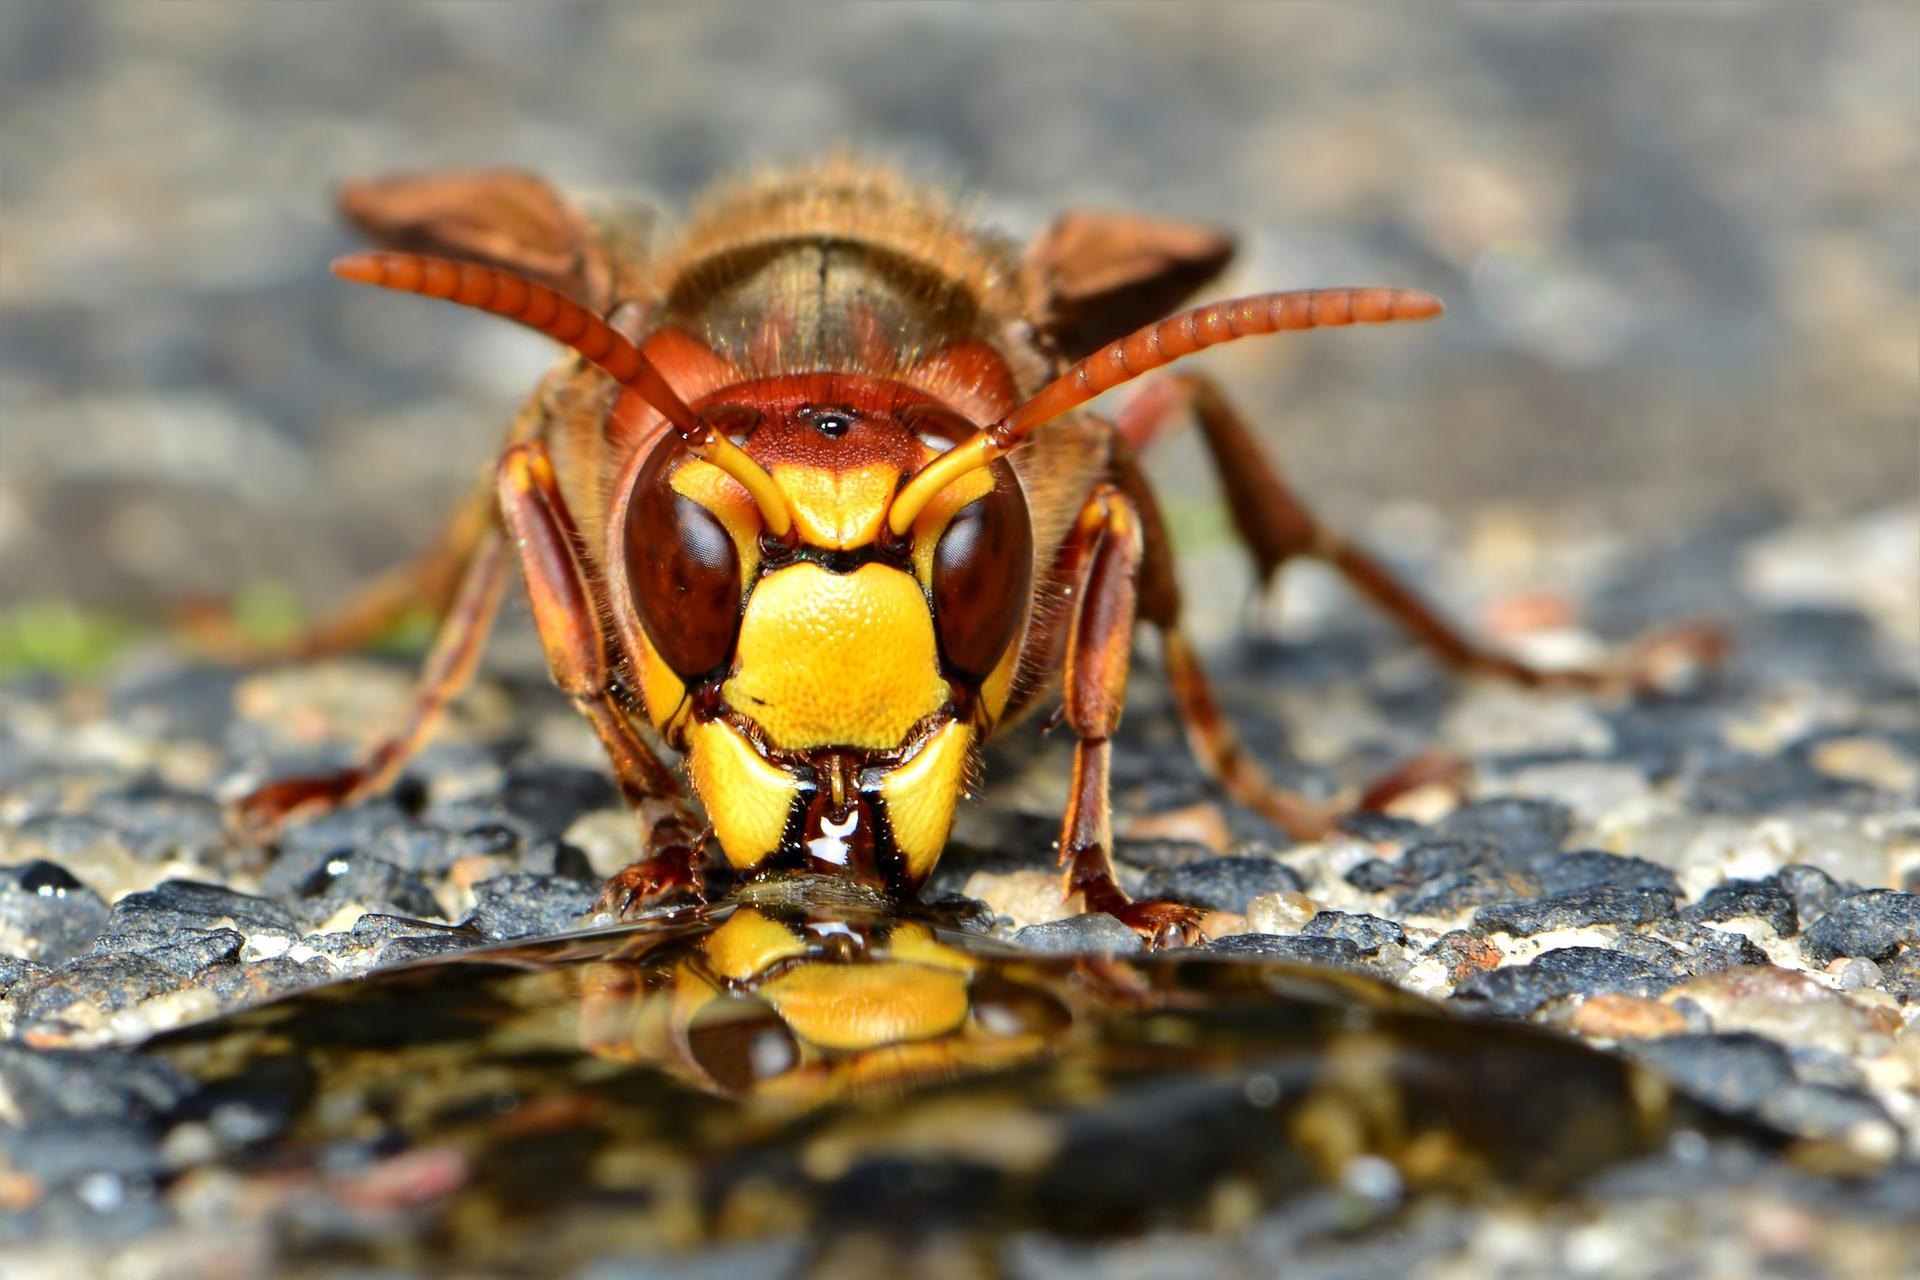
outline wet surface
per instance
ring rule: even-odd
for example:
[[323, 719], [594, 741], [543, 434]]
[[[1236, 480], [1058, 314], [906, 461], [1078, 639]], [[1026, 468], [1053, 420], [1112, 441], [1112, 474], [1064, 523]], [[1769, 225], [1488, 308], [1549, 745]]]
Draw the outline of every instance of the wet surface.
[[172, 1093], [155, 1109], [169, 1194], [238, 1174], [254, 1187], [243, 1208], [283, 1266], [366, 1264], [527, 1274], [569, 1273], [593, 1260], [773, 1242], [796, 1264], [928, 1250], [986, 1266], [1013, 1236], [1036, 1232], [1085, 1243], [1169, 1230], [1232, 1234], [1306, 1214], [1333, 1235], [1374, 1228], [1429, 1204], [1552, 1200], [1625, 1160], [1712, 1137], [1771, 1151], [1782, 1139], [1674, 1095], [1651, 1071], [1535, 1028], [1470, 1020], [1360, 974], [1215, 957], [1044, 957], [892, 915], [824, 880], [758, 886], [728, 906], [584, 936], [476, 952], [324, 988], [154, 1040], [141, 1060], [166, 1072]]

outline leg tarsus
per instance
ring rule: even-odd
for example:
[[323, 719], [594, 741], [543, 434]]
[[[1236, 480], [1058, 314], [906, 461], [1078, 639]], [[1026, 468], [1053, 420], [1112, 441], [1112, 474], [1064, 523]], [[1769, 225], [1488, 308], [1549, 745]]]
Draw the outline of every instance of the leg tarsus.
[[667, 802], [667, 810], [647, 825], [642, 837], [643, 857], [607, 878], [592, 913], [607, 914], [618, 920], [631, 919], [648, 908], [676, 898], [705, 901], [704, 852], [709, 832], [699, 828], [677, 803]]
[[408, 718], [398, 730], [377, 742], [356, 766], [327, 774], [277, 779], [255, 788], [234, 805], [235, 824], [249, 838], [266, 839], [291, 818], [318, 816], [385, 791], [431, 737], [450, 702], [466, 688], [478, 666], [504, 591], [506, 568], [504, 543], [497, 530], [490, 529], [475, 547], [451, 609], [426, 659]]

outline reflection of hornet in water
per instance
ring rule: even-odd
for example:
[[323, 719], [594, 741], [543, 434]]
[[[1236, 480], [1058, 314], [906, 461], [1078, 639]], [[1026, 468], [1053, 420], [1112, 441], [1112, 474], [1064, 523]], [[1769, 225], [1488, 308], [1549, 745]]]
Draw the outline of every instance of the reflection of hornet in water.
[[[1323, 803], [1276, 787], [1240, 749], [1181, 626], [1182, 600], [1159, 507], [1134, 451], [1184, 415], [1200, 425], [1233, 520], [1265, 580], [1297, 556], [1323, 559], [1451, 666], [1531, 685], [1635, 689], [1715, 647], [1712, 635], [1690, 630], [1591, 670], [1542, 671], [1478, 644], [1444, 621], [1372, 557], [1314, 519], [1256, 446], [1252, 430], [1209, 383], [1192, 377], [1153, 379], [1111, 418], [1087, 411], [1095, 397], [1209, 347], [1263, 334], [1434, 317], [1441, 303], [1410, 289], [1341, 288], [1272, 293], [1173, 311], [1228, 263], [1232, 241], [1208, 228], [1117, 214], [1070, 212], [1024, 251], [969, 225], [943, 200], [884, 172], [835, 161], [721, 189], [673, 240], [655, 244], [632, 214], [589, 217], [536, 178], [511, 173], [409, 178], [350, 187], [345, 212], [389, 250], [336, 263], [344, 278], [447, 299], [517, 320], [569, 346], [512, 428], [492, 485], [416, 574], [396, 577], [298, 648], [315, 652], [362, 641], [418, 594], [445, 613], [411, 722], [344, 774], [270, 782], [240, 806], [257, 830], [388, 788], [475, 667], [516, 549], [554, 678], [600, 735], [622, 791], [645, 817], [643, 858], [610, 882], [603, 904], [618, 913], [701, 885], [708, 842], [741, 877], [804, 869], [850, 875], [905, 898], [931, 875], [987, 740], [1054, 698], [1074, 742], [1073, 776], [1059, 838], [1065, 895], [1086, 909], [1112, 912], [1154, 942], [1197, 938], [1201, 912], [1182, 903], [1130, 901], [1110, 862], [1110, 744], [1125, 698], [1136, 622], [1157, 630], [1175, 704], [1197, 756], [1228, 792], [1302, 840], [1324, 836], [1343, 815], [1459, 774], [1452, 761], [1416, 760], [1359, 792]], [[655, 748], [654, 738], [681, 753], [692, 796]]]
[[[462, 1273], [557, 1275], [613, 1255], [655, 1260], [714, 1243], [801, 1241], [813, 1275], [891, 1274], [903, 1254], [929, 1250], [956, 1275], [1003, 1273], [1003, 1242], [1036, 1233], [1100, 1240], [1151, 1230], [1190, 1230], [1260, 1248], [1260, 1222], [1282, 1222], [1272, 1274], [1302, 1230], [1342, 1232], [1448, 1202], [1526, 1203], [1571, 1194], [1596, 1170], [1664, 1147], [1678, 1130], [1773, 1139], [1687, 1104], [1640, 1067], [1530, 1026], [1474, 1022], [1354, 972], [1212, 958], [1040, 957], [901, 916], [896, 903], [826, 876], [749, 883], [730, 902], [607, 932], [470, 953], [295, 997], [157, 1040], [150, 1050], [197, 1083], [177, 1107], [182, 1123], [231, 1112], [235, 1146], [207, 1161], [264, 1175], [296, 1208], [285, 1246], [295, 1256]], [[406, 1220], [366, 1219], [374, 1192], [400, 1201]], [[331, 1213], [358, 1225], [315, 1235]]]
[[764, 904], [736, 906], [718, 926], [690, 941], [664, 947], [636, 938], [632, 954], [587, 965], [582, 971], [582, 1047], [605, 1057], [648, 1061], [714, 1091], [734, 1096], [757, 1094], [824, 1101], [844, 1094], [954, 1077], [1018, 1063], [1047, 1052], [1074, 1020], [1070, 1002], [1041, 986], [1022, 983], [976, 953], [940, 940], [928, 924], [891, 915], [842, 913], [837, 916]]

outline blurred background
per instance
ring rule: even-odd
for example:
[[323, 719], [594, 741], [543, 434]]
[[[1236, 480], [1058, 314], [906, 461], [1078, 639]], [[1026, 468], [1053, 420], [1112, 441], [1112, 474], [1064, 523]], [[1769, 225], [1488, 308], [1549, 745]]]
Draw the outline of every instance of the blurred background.
[[[1649, 546], [1713, 521], [1822, 520], [1913, 501], [1920, 482], [1920, 303], [1916, 303], [1920, 10], [1910, 3], [1387, 6], [1326, 3], [680, 5], [4, 0], [0, 34], [0, 612], [79, 606], [137, 619], [186, 594], [267, 589], [315, 605], [425, 545], [443, 512], [476, 476], [551, 348], [497, 321], [351, 289], [327, 278], [325, 261], [353, 244], [332, 219], [329, 190], [340, 178], [397, 169], [506, 164], [538, 169], [571, 190], [679, 205], [715, 176], [849, 142], [974, 196], [984, 219], [1024, 240], [1068, 204], [1112, 204], [1239, 228], [1247, 250], [1222, 290], [1380, 282], [1431, 289], [1451, 306], [1440, 325], [1247, 343], [1209, 356], [1326, 514], [1392, 543], [1514, 514], [1575, 529], [1624, 529]], [[1176, 440], [1162, 464], [1185, 547], [1202, 549], [1220, 527], [1190, 445]]]

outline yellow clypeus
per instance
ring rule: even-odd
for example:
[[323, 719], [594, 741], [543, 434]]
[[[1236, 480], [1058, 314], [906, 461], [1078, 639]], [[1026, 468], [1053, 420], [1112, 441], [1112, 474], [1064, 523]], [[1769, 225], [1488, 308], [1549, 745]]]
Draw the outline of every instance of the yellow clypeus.
[[924, 593], [911, 575], [879, 564], [868, 564], [851, 573], [834, 573], [811, 563], [798, 563], [764, 576], [749, 597], [737, 644], [735, 671], [722, 688], [726, 703], [758, 724], [773, 744], [788, 751], [833, 746], [879, 749], [898, 747], [913, 726], [948, 702], [950, 688], [941, 676], [932, 621]]

